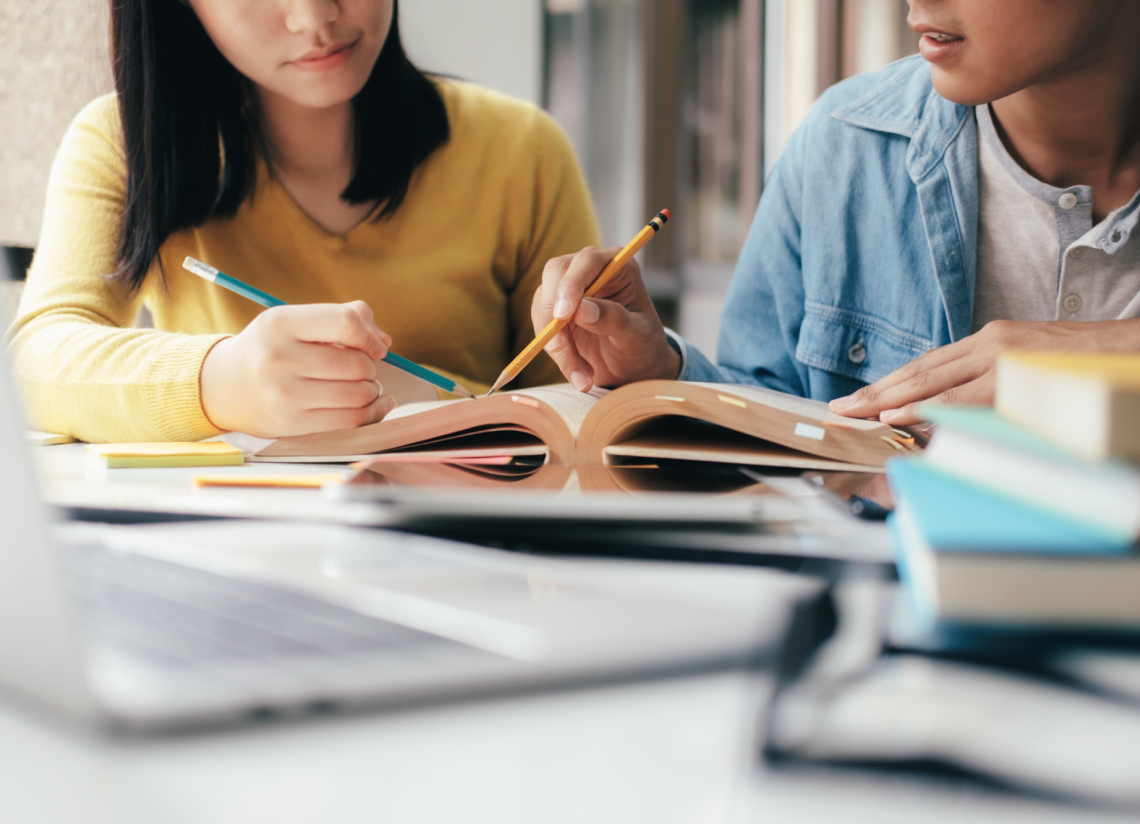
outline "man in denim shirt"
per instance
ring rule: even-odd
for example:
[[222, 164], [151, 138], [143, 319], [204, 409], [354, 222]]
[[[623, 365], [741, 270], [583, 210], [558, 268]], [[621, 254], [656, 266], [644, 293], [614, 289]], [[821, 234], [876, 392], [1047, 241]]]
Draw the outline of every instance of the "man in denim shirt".
[[1140, 3], [1136, 0], [911, 0], [910, 26], [921, 34], [921, 57], [901, 61], [880, 72], [841, 83], [823, 95], [789, 143], [769, 179], [727, 298], [716, 367], [691, 345], [661, 327], [634, 262], [595, 300], [580, 297], [615, 251], [588, 250], [549, 262], [533, 311], [537, 330], [553, 317], [573, 317], [574, 323], [547, 348], [570, 381], [581, 390], [653, 378], [750, 383], [831, 402], [835, 412], [903, 425], [915, 422], [918, 402], [992, 404], [996, 355], [1008, 348], [1140, 351]]

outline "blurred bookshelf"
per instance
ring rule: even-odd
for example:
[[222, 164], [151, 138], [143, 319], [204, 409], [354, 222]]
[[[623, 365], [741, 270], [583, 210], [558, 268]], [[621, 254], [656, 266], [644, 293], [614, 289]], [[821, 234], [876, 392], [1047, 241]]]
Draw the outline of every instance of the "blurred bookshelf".
[[661, 207], [673, 209], [674, 224], [643, 251], [640, 259], [647, 283], [664, 320], [714, 356], [720, 312], [736, 261], [759, 200], [763, 181], [787, 139], [823, 89], [846, 77], [877, 69], [916, 50], [917, 38], [906, 26], [906, 0], [544, 0], [544, 104], [566, 130], [578, 153], [593, 193], [605, 245], [622, 245]]

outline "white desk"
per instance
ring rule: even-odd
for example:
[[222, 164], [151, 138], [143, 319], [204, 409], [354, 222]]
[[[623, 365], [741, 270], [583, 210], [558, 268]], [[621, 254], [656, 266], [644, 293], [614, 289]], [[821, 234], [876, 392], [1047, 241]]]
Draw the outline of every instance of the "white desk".
[[[766, 681], [742, 672], [509, 698], [168, 739], [124, 742], [90, 738], [0, 702], [0, 821], [32, 824], [65, 822], [194, 824], [336, 822], [523, 822], [697, 824], [720, 822], [871, 823], [1030, 821], [1036, 824], [1136, 820], [993, 793], [973, 786], [829, 771], [806, 774], [768, 771], [758, 763], [757, 719], [769, 689]], [[187, 484], [193, 470], [157, 470], [151, 476], [87, 480], [82, 448], [67, 446], [37, 451], [49, 483], [105, 488], [105, 495], [130, 497], [149, 485]], [[302, 491], [276, 500], [318, 505], [318, 493]], [[262, 472], [273, 467], [255, 466], [236, 470]], [[748, 574], [724, 566], [724, 575]]]
[[767, 772], [755, 763], [752, 719], [765, 685], [744, 675], [731, 674], [438, 707], [397, 714], [347, 717], [305, 724], [149, 742], [108, 743], [83, 739], [3, 707], [0, 711], [0, 820], [22, 824], [260, 824], [368, 822], [495, 824], [710, 824], [744, 822], [803, 824], [879, 824], [1020, 822], [1042, 824], [1136, 820], [1003, 796], [976, 789], [830, 773], [809, 777]]

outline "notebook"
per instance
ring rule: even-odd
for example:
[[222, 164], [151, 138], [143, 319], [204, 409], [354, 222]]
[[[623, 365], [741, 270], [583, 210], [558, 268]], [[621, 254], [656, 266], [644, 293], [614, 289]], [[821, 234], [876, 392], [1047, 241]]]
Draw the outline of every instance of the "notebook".
[[1077, 456], [1091, 460], [1103, 460], [1114, 457], [1140, 462], [1140, 355], [1119, 353], [1041, 352], [1012, 352], [1001, 355], [997, 369], [995, 406], [1001, 414]]
[[685, 460], [822, 470], [880, 471], [888, 458], [918, 450], [907, 433], [878, 422], [840, 417], [829, 412], [826, 404], [762, 388], [672, 381], [644, 381], [613, 390], [581, 394], [567, 384], [514, 391], [477, 399], [411, 404], [399, 407], [381, 422], [356, 429], [281, 438], [249, 457], [255, 461], [329, 462], [362, 460], [375, 453], [414, 452], [453, 458], [508, 455], [533, 457], [545, 462], [569, 465], [603, 465], [622, 461]]

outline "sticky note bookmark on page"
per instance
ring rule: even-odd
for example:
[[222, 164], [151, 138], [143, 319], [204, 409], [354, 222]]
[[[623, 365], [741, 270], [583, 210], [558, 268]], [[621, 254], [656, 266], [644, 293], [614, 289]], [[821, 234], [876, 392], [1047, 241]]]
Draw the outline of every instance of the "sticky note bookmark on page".
[[224, 442], [206, 442], [109, 444], [91, 444], [86, 447], [93, 457], [109, 468], [184, 467], [242, 465], [244, 461], [244, 453], [239, 449]]

